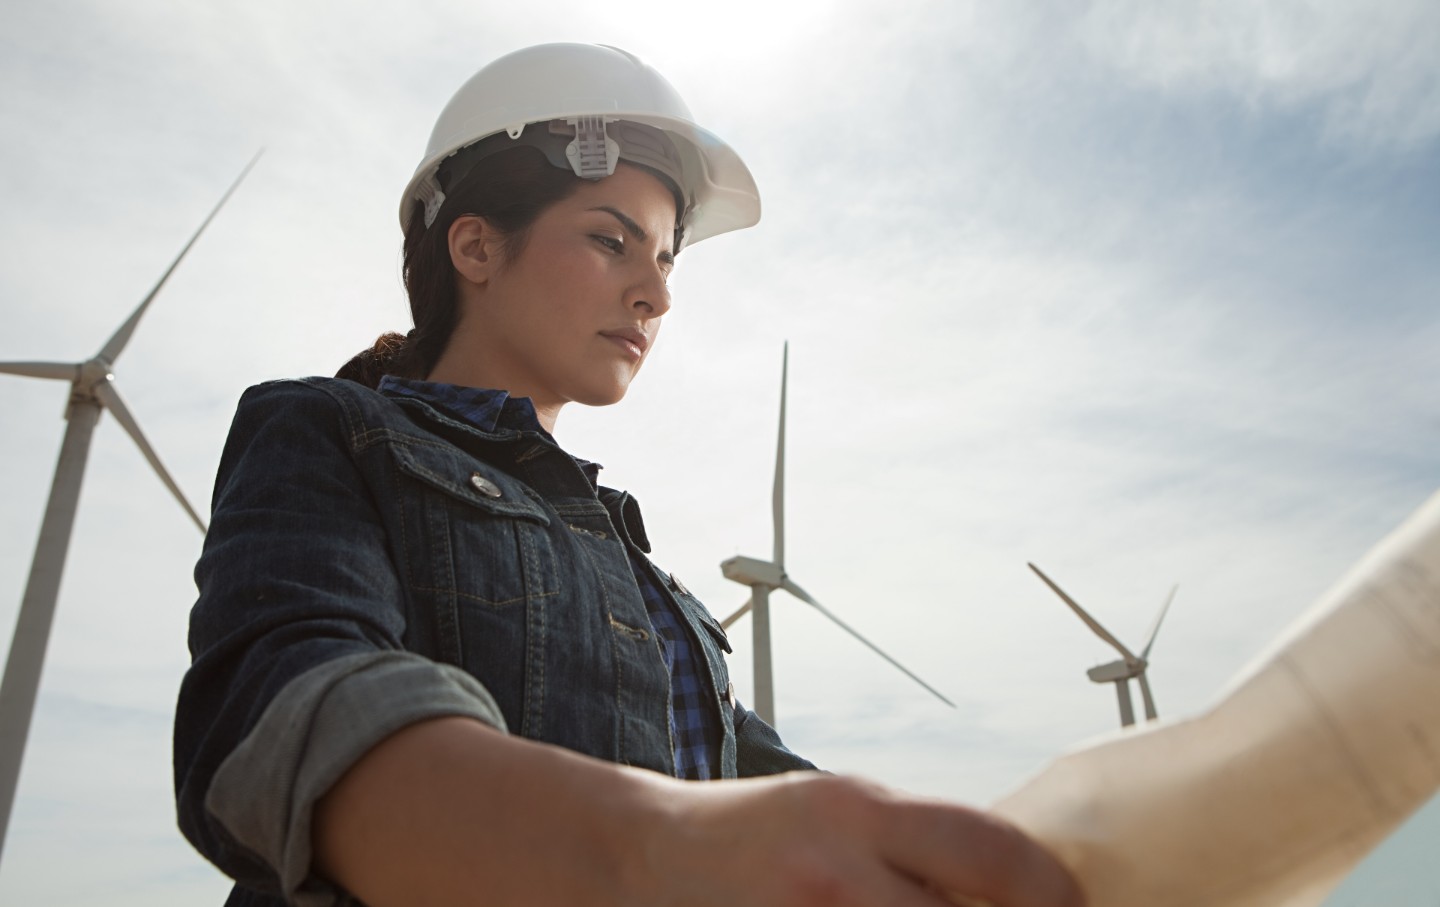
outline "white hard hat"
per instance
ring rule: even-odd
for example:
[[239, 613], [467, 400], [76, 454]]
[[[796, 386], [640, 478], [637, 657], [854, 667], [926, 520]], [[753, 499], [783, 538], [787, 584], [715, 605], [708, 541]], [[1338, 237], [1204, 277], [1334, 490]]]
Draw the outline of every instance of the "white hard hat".
[[[458, 152], [471, 149], [487, 137], [475, 160], [506, 147], [523, 144], [540, 148], [554, 165], [572, 168], [578, 176], [595, 179], [612, 173], [617, 160], [628, 160], [649, 167], [669, 179], [683, 198], [676, 247], [759, 222], [760, 204], [754, 180], [738, 154], [716, 136], [696, 125], [677, 92], [658, 72], [629, 53], [603, 45], [559, 43], [529, 47], [503, 56], [481, 69], [460, 88], [441, 113], [432, 132], [424, 158], [406, 188], [400, 210], [402, 228], [406, 227], [416, 200], [425, 204], [428, 227], [445, 198], [441, 165]], [[447, 174], [452, 187], [473, 164], [472, 160], [457, 174]]]

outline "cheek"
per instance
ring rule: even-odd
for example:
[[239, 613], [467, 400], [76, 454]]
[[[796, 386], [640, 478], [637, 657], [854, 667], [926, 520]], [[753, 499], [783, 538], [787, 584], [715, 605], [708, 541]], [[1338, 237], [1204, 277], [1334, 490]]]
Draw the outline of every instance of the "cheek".
[[585, 323], [586, 299], [585, 294], [577, 294], [576, 287], [584, 287], [588, 281], [586, 275], [571, 265], [558, 260], [553, 268], [538, 268], [527, 277], [523, 293], [517, 296], [518, 316], [527, 327], [527, 331], [542, 346], [547, 346], [571, 333]]
[[579, 318], [587, 315], [593, 319], [596, 309], [602, 307], [610, 285], [605, 271], [582, 259], [578, 261], [558, 261], [543, 277], [544, 284], [543, 299], [552, 311]]

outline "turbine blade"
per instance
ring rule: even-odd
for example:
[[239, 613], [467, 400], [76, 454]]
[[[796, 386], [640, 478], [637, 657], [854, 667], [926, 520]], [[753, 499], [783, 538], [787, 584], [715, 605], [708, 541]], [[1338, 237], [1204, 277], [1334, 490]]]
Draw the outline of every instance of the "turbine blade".
[[0, 373], [5, 373], [38, 378], [64, 380], [74, 382], [80, 374], [80, 366], [73, 363], [39, 362], [0, 362]]
[[746, 614], [750, 612], [753, 606], [753, 598], [747, 599], [746, 603], [736, 611], [720, 622], [722, 629], [727, 629]]
[[940, 700], [953, 708], [957, 707], [954, 703], [848, 625], [807, 593], [800, 587], [787, 577], [783, 580], [782, 587], [793, 595], [815, 608], [837, 625], [858, 640]]
[[1057, 585], [1033, 563], [1028, 563], [1029, 568], [1034, 572], [1100, 637], [1119, 651], [1126, 660], [1132, 663], [1138, 661], [1137, 657]]
[[1159, 629], [1178, 590], [1178, 584], [1171, 590], [1148, 635], [1147, 640], [1141, 654], [1141, 659], [1147, 660]]
[[772, 502], [774, 529], [774, 552], [773, 563], [783, 570], [784, 562], [784, 481], [786, 414], [786, 395], [788, 376], [788, 341], [785, 341], [782, 357], [782, 380], [778, 438], [776, 464]]
[[1114, 682], [1116, 688], [1122, 727], [1133, 726], [1135, 722], [1133, 711], [1132, 700], [1129, 689], [1129, 678], [1122, 678]]
[[262, 148], [250, 161], [231, 185], [164, 273], [154, 287], [129, 317], [106, 343], [97, 355], [113, 365], [127, 344], [144, 312], [197, 240], [264, 152]]
[[1156, 720], [1158, 716], [1146, 674], [1143, 669], [1137, 676], [1143, 700], [1143, 706], [1147, 720]]
[[161, 462], [110, 380], [105, 380], [96, 385], [93, 391], [134, 441], [161, 479], [203, 534], [207, 531], [205, 524], [190, 504]]

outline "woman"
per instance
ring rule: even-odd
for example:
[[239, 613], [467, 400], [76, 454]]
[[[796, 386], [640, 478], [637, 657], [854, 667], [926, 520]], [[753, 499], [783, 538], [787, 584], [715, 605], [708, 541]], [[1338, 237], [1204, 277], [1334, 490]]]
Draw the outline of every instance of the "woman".
[[237, 881], [230, 904], [373, 904], [941, 904], [940, 890], [1022, 907], [1079, 903], [1070, 878], [1040, 849], [1000, 821], [957, 806], [918, 801], [861, 782], [819, 774], [734, 698], [724, 662], [725, 632], [679, 583], [653, 565], [638, 509], [629, 495], [597, 485], [598, 467], [567, 455], [552, 438], [563, 405], [616, 403], [643, 364], [671, 302], [665, 280], [683, 245], [758, 220], [758, 197], [747, 170], [727, 145], [695, 126], [670, 85], [640, 61], [614, 48], [549, 44], [502, 57], [467, 82], [439, 118], [428, 153], [404, 195], [405, 277], [416, 328], [404, 337], [388, 334], [329, 379], [275, 382], [250, 389], [240, 403], [220, 467], [191, 626], [193, 665], [180, 692], [175, 739], [180, 824], [192, 843]]

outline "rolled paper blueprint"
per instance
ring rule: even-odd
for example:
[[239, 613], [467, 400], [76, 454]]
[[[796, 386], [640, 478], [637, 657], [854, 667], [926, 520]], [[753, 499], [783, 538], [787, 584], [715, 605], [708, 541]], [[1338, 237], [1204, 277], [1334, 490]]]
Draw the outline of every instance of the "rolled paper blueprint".
[[1215, 705], [1196, 717], [1133, 731], [1063, 755], [993, 808], [1050, 848], [1076, 874], [1094, 907], [1314, 907], [1365, 855], [1440, 788], [1440, 497], [1437, 493], [1361, 561], [1346, 577], [1231, 683]]

